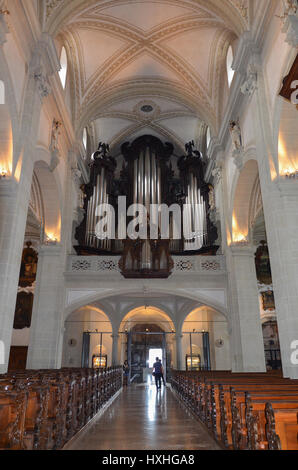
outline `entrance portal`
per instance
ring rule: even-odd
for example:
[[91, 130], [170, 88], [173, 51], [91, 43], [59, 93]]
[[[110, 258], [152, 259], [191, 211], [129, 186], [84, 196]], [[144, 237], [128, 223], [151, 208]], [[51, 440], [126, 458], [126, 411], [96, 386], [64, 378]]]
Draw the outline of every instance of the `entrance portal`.
[[162, 364], [164, 369], [165, 380], [166, 379], [167, 371], [171, 364], [171, 353], [170, 349], [167, 345], [167, 336], [172, 333], [167, 333], [164, 331], [156, 324], [136, 324], [127, 335], [127, 353], [128, 361], [130, 364], [131, 381], [139, 383], [151, 383], [152, 379], [153, 365], [157, 357], [162, 360]]

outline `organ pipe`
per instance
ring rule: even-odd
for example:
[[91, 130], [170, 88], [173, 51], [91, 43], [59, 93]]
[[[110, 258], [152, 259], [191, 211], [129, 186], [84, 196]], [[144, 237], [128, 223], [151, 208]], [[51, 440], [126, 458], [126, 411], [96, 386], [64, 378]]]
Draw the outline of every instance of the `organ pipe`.
[[[204, 162], [201, 154], [193, 148], [193, 141], [186, 145], [186, 152], [177, 162], [178, 173], [173, 171], [170, 159], [173, 154], [174, 147], [168, 143], [164, 144], [157, 138], [149, 135], [145, 135], [137, 139], [131, 144], [127, 142], [120, 147], [124, 160], [119, 179], [115, 179], [116, 160], [110, 156], [108, 145], [100, 143], [97, 151], [91, 156], [90, 171], [90, 181], [85, 186], [85, 216], [77, 231], [76, 237], [80, 244], [75, 248], [80, 254], [126, 253], [125, 258], [133, 271], [155, 270], [155, 266], [163, 266], [165, 271], [169, 269], [169, 252], [178, 253], [193, 251], [200, 253], [215, 254], [217, 249], [215, 242], [217, 235], [216, 227], [210, 222], [209, 186], [204, 179]], [[174, 216], [170, 212], [169, 240], [160, 241], [161, 213], [159, 212], [158, 220], [150, 220], [150, 223], [158, 226], [157, 239], [144, 241], [97, 239], [95, 232], [96, 225], [99, 219], [95, 212], [100, 204], [108, 203], [112, 205], [117, 213], [117, 198], [120, 194], [126, 197], [127, 208], [132, 204], [142, 204], [147, 210], [148, 217], [150, 217], [150, 204], [158, 205], [165, 204], [169, 206], [175, 203], [181, 205], [181, 230], [184, 225], [188, 232], [193, 234], [193, 240], [174, 240]], [[149, 235], [149, 223], [148, 218], [144, 221]], [[121, 220], [127, 215], [118, 214]], [[183, 217], [184, 204], [188, 205], [186, 209]], [[117, 224], [115, 229], [117, 237], [118, 229]], [[126, 224], [131, 221], [127, 217]]]

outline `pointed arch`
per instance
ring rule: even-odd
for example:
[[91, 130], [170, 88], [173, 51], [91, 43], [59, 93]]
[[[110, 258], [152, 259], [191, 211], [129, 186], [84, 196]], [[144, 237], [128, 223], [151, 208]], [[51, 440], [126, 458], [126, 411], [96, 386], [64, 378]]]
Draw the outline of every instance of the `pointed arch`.
[[60, 56], [60, 60], [61, 68], [59, 72], [59, 76], [62, 84], [63, 89], [65, 89], [66, 85], [67, 76], [68, 66], [68, 60], [66, 50], [64, 46], [63, 45]]

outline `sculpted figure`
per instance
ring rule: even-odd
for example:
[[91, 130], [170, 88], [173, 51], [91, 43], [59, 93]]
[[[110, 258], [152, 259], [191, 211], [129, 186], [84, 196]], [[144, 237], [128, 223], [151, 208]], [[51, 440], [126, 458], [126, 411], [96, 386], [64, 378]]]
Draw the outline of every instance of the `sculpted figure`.
[[230, 120], [230, 132], [235, 150], [240, 150], [243, 148], [242, 143], [241, 131], [239, 123], [239, 121], [236, 121], [238, 122], [232, 120], [231, 122]]

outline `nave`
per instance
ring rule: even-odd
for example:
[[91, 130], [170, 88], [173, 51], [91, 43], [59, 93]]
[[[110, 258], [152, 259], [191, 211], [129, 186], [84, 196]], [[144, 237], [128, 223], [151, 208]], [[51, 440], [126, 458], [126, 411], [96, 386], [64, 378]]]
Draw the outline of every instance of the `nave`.
[[163, 388], [157, 393], [155, 385], [148, 384], [132, 385], [125, 388], [122, 392], [105, 412], [97, 417], [65, 446], [63, 450], [189, 450], [219, 450], [220, 448], [204, 428], [176, 397], [169, 387]]

